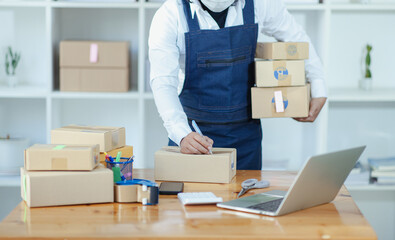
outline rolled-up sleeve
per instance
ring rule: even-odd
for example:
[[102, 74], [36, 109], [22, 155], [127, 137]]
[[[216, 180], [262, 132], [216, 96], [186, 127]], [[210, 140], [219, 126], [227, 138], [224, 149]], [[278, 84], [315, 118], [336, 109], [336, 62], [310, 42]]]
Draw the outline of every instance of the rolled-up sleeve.
[[179, 145], [181, 140], [192, 131], [188, 124], [187, 117], [183, 109], [179, 99], [177, 90], [179, 82], [178, 76], [179, 72], [179, 60], [180, 54], [177, 45], [177, 18], [178, 14], [176, 9], [170, 7], [165, 3], [157, 12], [154, 17], [151, 25], [148, 44], [149, 44], [150, 76], [150, 84], [153, 91], [155, 102], [159, 113], [164, 123], [164, 125], [168, 133], [168, 137], [173, 141]]

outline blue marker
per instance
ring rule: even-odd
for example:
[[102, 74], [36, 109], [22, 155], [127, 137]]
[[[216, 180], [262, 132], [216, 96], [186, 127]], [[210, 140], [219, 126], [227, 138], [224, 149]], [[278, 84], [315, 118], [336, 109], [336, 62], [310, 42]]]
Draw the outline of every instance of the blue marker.
[[[203, 137], [203, 135], [200, 129], [195, 121], [196, 120], [192, 120], [192, 125], [194, 129], [197, 133]], [[212, 154], [212, 151], [210, 147], [209, 149], [209, 153]]]

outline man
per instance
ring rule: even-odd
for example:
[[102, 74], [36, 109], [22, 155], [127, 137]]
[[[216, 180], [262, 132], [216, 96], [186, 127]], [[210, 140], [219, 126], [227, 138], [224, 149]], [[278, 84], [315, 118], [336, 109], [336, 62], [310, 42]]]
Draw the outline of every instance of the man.
[[[156, 13], [152, 22], [149, 39], [149, 56], [151, 64], [151, 84], [156, 104], [170, 138], [169, 145], [180, 145], [182, 153], [197, 154], [207, 154], [212, 146], [237, 148], [238, 169], [262, 169], [261, 150], [262, 133], [260, 121], [251, 119], [251, 108], [250, 89], [255, 82], [254, 77], [253, 66], [258, 30], [281, 41], [310, 42], [310, 59], [306, 61], [307, 78], [311, 85], [312, 98], [308, 117], [295, 119], [304, 122], [311, 122], [315, 120], [326, 101], [326, 94], [322, 66], [309, 38], [288, 12], [280, 0], [167, 0]], [[205, 136], [192, 131], [190, 125], [192, 120], [196, 120]]]

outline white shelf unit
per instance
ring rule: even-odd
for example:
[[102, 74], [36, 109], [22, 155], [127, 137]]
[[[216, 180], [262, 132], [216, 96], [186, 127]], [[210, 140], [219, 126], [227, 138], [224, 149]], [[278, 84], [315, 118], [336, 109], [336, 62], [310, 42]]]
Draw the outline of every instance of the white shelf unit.
[[[33, 142], [50, 142], [50, 129], [73, 123], [80, 124], [125, 126], [127, 131], [127, 143], [135, 146], [135, 153], [137, 160], [135, 167], [140, 168], [153, 167], [153, 153], [161, 146], [167, 144], [167, 134], [157, 113], [152, 94], [148, 91], [147, 76], [147, 43], [149, 27], [153, 16], [162, 3], [141, 1], [128, 3], [99, 3], [44, 0], [28, 1], [0, 1], [0, 16], [10, 16], [13, 20], [5, 30], [6, 34], [0, 40], [0, 56], [4, 54], [4, 48], [9, 43], [22, 52], [22, 60], [19, 66], [21, 85], [13, 89], [6, 87], [4, 80], [4, 73], [0, 70], [0, 115], [8, 115], [8, 120], [0, 119], [0, 135], [10, 134], [14, 136], [30, 138]], [[384, 55], [382, 49], [375, 49], [382, 43], [389, 44], [395, 37], [389, 29], [393, 21], [386, 22], [385, 18], [395, 19], [395, 3], [359, 5], [332, 1], [321, 4], [295, 5], [286, 5], [298, 22], [303, 25], [313, 42], [325, 66], [330, 97], [328, 102], [315, 123], [299, 123], [289, 119], [262, 119], [264, 132], [263, 150], [264, 158], [269, 166], [294, 170], [299, 168], [305, 159], [311, 155], [360, 143], [351, 139], [354, 133], [348, 134], [345, 143], [338, 141], [333, 133], [340, 134], [344, 129], [339, 126], [343, 107], [348, 107], [354, 116], [362, 115], [365, 107], [371, 108], [384, 102], [383, 114], [391, 119], [395, 116], [395, 110], [392, 109], [395, 102], [395, 83], [387, 87], [385, 76], [390, 76], [390, 58]], [[122, 40], [131, 42], [131, 90], [126, 93], [82, 93], [58, 92], [58, 51], [59, 41], [68, 39], [87, 40]], [[374, 35], [373, 65], [374, 83], [376, 89], [370, 92], [364, 92], [357, 89], [357, 81], [360, 75], [358, 59], [355, 64], [355, 57], [361, 54], [362, 42]], [[384, 33], [380, 27], [372, 27], [377, 22], [386, 26]], [[384, 58], [387, 65], [377, 63], [379, 58]], [[349, 39], [358, 43], [358, 48], [351, 44]], [[366, 25], [373, 34], [364, 32]], [[378, 124], [372, 124], [372, 129], [376, 128]], [[0, 67], [4, 60], [0, 57]]]

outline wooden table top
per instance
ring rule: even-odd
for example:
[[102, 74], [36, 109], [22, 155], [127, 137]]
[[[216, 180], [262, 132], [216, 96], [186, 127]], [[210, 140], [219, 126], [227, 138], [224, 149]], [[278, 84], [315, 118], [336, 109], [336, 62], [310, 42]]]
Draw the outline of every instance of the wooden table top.
[[[182, 206], [176, 196], [160, 196], [159, 206], [144, 206], [139, 203], [120, 204], [116, 203], [68, 206], [57, 207], [29, 208], [22, 201], [0, 224], [0, 239], [9, 238], [33, 238], [40, 239], [44, 238], [59, 239], [106, 239], [110, 238], [123, 239], [183, 239], [200, 238], [211, 239], [215, 238], [228, 239], [359, 239], [377, 239], [375, 232], [361, 213], [344, 186], [333, 202], [278, 217], [272, 217], [218, 208], [214, 205], [198, 206]], [[237, 175], [230, 184], [185, 183], [184, 192], [210, 191], [226, 200], [235, 199], [240, 189], [241, 182], [250, 178], [264, 179], [271, 181], [271, 187], [266, 189], [252, 189], [245, 196], [276, 189], [287, 190], [296, 176], [295, 172], [237, 171]], [[153, 179], [153, 170], [135, 170], [134, 175], [138, 178]]]

